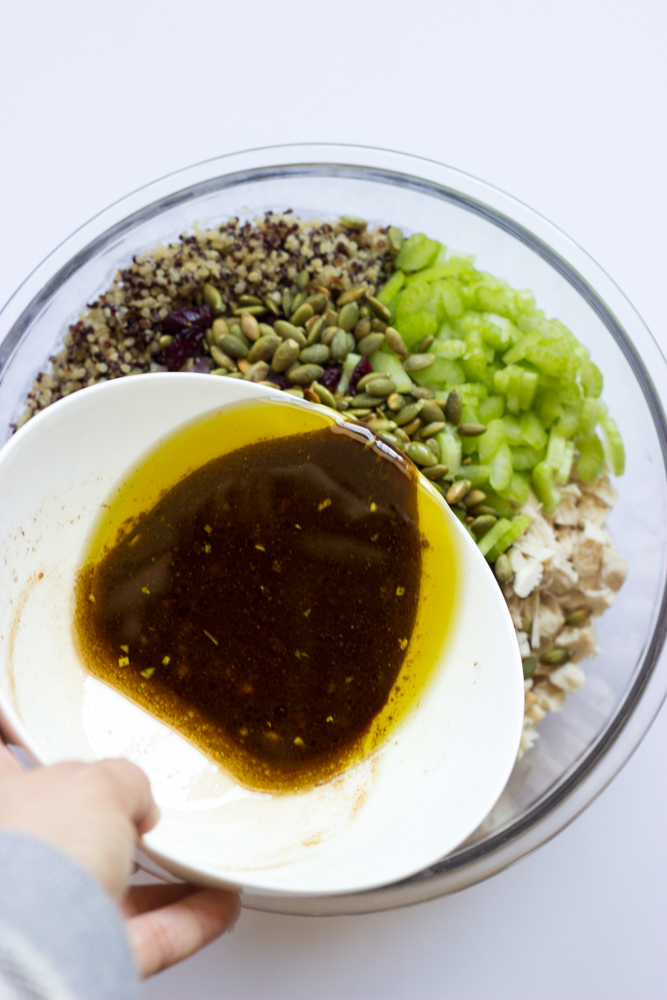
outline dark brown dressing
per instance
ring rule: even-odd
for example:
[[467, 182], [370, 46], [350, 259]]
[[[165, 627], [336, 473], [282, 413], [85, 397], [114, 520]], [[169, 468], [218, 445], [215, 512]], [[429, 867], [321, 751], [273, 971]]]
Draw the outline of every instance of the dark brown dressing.
[[81, 571], [78, 592], [77, 631], [89, 670], [170, 725], [251, 788], [294, 791], [332, 777], [354, 761], [374, 718], [382, 711], [399, 674], [416, 620], [422, 563], [415, 470], [401, 457], [333, 426], [243, 446], [200, 467], [169, 489], [99, 560]]

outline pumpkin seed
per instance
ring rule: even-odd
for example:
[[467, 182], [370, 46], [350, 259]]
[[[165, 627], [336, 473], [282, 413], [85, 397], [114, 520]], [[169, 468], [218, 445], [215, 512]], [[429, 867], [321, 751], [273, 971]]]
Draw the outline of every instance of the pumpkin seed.
[[365, 295], [368, 287], [367, 284], [362, 284], [344, 292], [338, 297], [337, 304], [339, 309], [349, 303], [356, 302]]
[[264, 300], [264, 303], [271, 312], [276, 316], [280, 315], [280, 310], [277, 303], [271, 296], [267, 296]]
[[250, 340], [254, 342], [259, 339], [260, 335], [259, 325], [257, 319], [253, 315], [246, 313], [241, 317], [241, 328], [246, 337]]
[[497, 511], [493, 507], [486, 505], [480, 504], [471, 509], [471, 513], [475, 516], [480, 516], [488, 514], [488, 515], [497, 516]]
[[364, 389], [366, 385], [370, 382], [376, 379], [382, 379], [387, 377], [384, 373], [380, 372], [371, 372], [361, 377], [358, 382], [356, 387], [358, 392]]
[[363, 392], [353, 397], [353, 405], [355, 409], [362, 407], [362, 408], [375, 407], [379, 406], [383, 401], [383, 397], [375, 397]]
[[211, 355], [218, 366], [229, 371], [237, 371], [237, 364], [231, 357], [216, 345], [212, 344], [210, 347]]
[[509, 583], [514, 575], [510, 559], [506, 553], [502, 553], [496, 560], [494, 568], [497, 579], [502, 583]]
[[321, 334], [325, 328], [325, 316], [318, 316], [308, 331], [307, 342], [308, 346], [312, 346], [313, 344], [317, 343], [320, 338]]
[[400, 250], [404, 242], [404, 236], [400, 228], [393, 226], [389, 227], [387, 234], [390, 246], [396, 253]]
[[323, 331], [320, 338], [321, 342], [329, 347], [339, 327], [335, 326], [327, 326]]
[[263, 323], [259, 323], [258, 326], [259, 326], [260, 336], [268, 335], [269, 334], [274, 334], [274, 328], [269, 324]]
[[322, 344], [315, 344], [302, 349], [299, 355], [299, 361], [304, 364], [311, 363], [322, 365], [328, 361], [330, 356], [330, 351], [328, 347]]
[[246, 339], [243, 333], [239, 322], [236, 320], [229, 325], [229, 334], [236, 337], [244, 342], [249, 349], [250, 343], [246, 343]]
[[432, 451], [438, 463], [440, 463], [441, 459], [441, 451], [439, 443], [436, 437], [428, 437], [424, 442], [428, 448]]
[[458, 425], [461, 419], [463, 406], [460, 392], [456, 388], [449, 393], [445, 407], [445, 414], [447, 421], [454, 425]]
[[263, 381], [269, 373], [269, 366], [265, 360], [259, 360], [248, 369], [243, 376], [244, 380], [255, 382]]
[[470, 490], [472, 483], [468, 480], [464, 479], [452, 484], [447, 491], [446, 496], [447, 502], [451, 505], [458, 503]]
[[298, 327], [304, 325], [306, 321], [314, 315], [314, 311], [311, 305], [305, 302], [291, 314], [290, 320], [293, 325]]
[[307, 296], [305, 291], [301, 291], [296, 294], [292, 302], [291, 309], [291, 313], [294, 314], [300, 307], [305, 301]]
[[250, 306], [238, 307], [232, 310], [233, 316], [243, 316], [244, 314], [261, 315], [267, 311], [266, 307], [262, 304], [257, 306], [254, 305]]
[[357, 347], [354, 336], [352, 332], [347, 332], [346, 335], [348, 347], [348, 353], [352, 352], [352, 353], [356, 352]]
[[284, 338], [290, 338], [296, 340], [300, 347], [307, 347], [307, 339], [303, 330], [291, 323], [284, 320], [278, 320], [274, 325], [274, 329], [277, 334]]
[[340, 395], [335, 393], [334, 396], [336, 407], [340, 411], [344, 411], [349, 408], [349, 404], [344, 397]]
[[406, 372], [423, 370], [431, 365], [435, 359], [436, 355], [431, 353], [427, 353], [421, 354], [417, 353], [408, 356], [403, 362], [403, 366]]
[[331, 355], [334, 360], [340, 362], [344, 361], [349, 352], [349, 346], [346, 332], [342, 329], [338, 329], [332, 339], [330, 347]]
[[298, 358], [300, 350], [300, 346], [298, 342], [292, 338], [288, 338], [281, 343], [276, 350], [272, 358], [271, 367], [274, 372], [279, 373], [285, 372]]
[[216, 287], [209, 283], [204, 283], [202, 287], [202, 295], [204, 302], [210, 306], [214, 316], [218, 316], [226, 310], [226, 306], [223, 300], [220, 292]]
[[427, 352], [434, 340], [434, 336], [425, 336], [422, 340], [418, 342], [414, 349], [414, 353], [422, 353]]
[[229, 325], [224, 318], [218, 318], [214, 320], [211, 328], [212, 342], [219, 346], [221, 337], [222, 337], [230, 333]]
[[[535, 673], [538, 663], [537, 656], [531, 655], [522, 659], [523, 670], [523, 674], [525, 681], [531, 678]], [[505, 581], [501, 580], [501, 582], [508, 582], [510, 581]]]
[[354, 230], [352, 231], [363, 232], [367, 227], [367, 222], [363, 218], [352, 215], [344, 215], [339, 218], [339, 224], [343, 225], [346, 228]]
[[328, 388], [317, 382], [313, 383], [313, 390], [317, 395], [320, 403], [333, 409], [337, 409], [337, 402], [334, 396]]
[[317, 404], [321, 403], [320, 402], [319, 397], [310, 387], [306, 386], [303, 391], [304, 393], [304, 398], [310, 402]]
[[306, 385], [318, 380], [323, 375], [324, 370], [320, 365], [310, 363], [297, 366], [287, 372], [287, 377], [290, 382]]
[[358, 343], [358, 349], [360, 353], [369, 356], [376, 352], [382, 345], [385, 341], [385, 335], [381, 333], [370, 333]]
[[294, 386], [283, 391], [289, 394], [296, 396], [298, 398], [304, 398], [304, 394], [303, 389], [299, 386]]
[[569, 626], [577, 627], [588, 621], [592, 613], [590, 608], [584, 607], [580, 607], [575, 610], [566, 616], [565, 620], [565, 624]]
[[480, 423], [472, 422], [459, 424], [457, 429], [458, 434], [463, 437], [476, 437], [486, 432], [486, 426]]
[[480, 537], [493, 527], [497, 520], [497, 517], [490, 515], [483, 515], [473, 519], [470, 525], [470, 528], [477, 537]]
[[387, 326], [384, 332], [388, 344], [390, 348], [399, 358], [404, 359], [408, 357], [408, 350], [400, 333], [391, 326]]
[[355, 301], [351, 301], [339, 308], [338, 317], [338, 325], [347, 332], [353, 330], [359, 319], [359, 306]]
[[442, 464], [438, 464], [424, 469], [424, 475], [426, 475], [429, 480], [438, 480], [443, 478], [448, 472], [448, 467]]
[[246, 358], [249, 352], [248, 346], [238, 337], [230, 333], [220, 338], [219, 345], [224, 352], [234, 358]]
[[354, 327], [354, 336], [357, 341], [361, 340], [371, 332], [371, 321], [367, 318], [361, 318]]
[[[444, 421], [435, 421], [427, 424], [420, 429], [420, 436], [423, 441], [439, 433], [444, 429], [446, 425]], [[421, 419], [425, 420], [423, 410], [420, 415]]]
[[322, 314], [326, 309], [328, 304], [328, 300], [326, 296], [322, 294], [310, 294], [305, 303], [311, 306], [315, 314]]
[[242, 307], [258, 306], [263, 304], [261, 299], [255, 296], [248, 294], [244, 294], [239, 297], [238, 305]]
[[572, 658], [572, 654], [571, 650], [564, 647], [553, 647], [553, 648], [542, 654], [540, 658], [540, 662], [545, 665], [558, 666], [565, 664]]
[[418, 417], [408, 424], [403, 425], [403, 429], [407, 434], [409, 438], [412, 438], [422, 425], [419, 417]]
[[161, 335], [158, 342], [160, 347], [164, 349], [168, 348], [173, 342], [174, 338], [170, 335]]
[[400, 410], [404, 407], [404, 401], [402, 396], [399, 393], [395, 392], [388, 397], [387, 401], [387, 405], [390, 410], [394, 412], [398, 412]]
[[396, 421], [399, 426], [403, 426], [408, 424], [420, 415], [423, 403], [419, 402], [415, 402], [404, 406], [397, 415]]
[[475, 507], [482, 503], [486, 498], [486, 494], [482, 491], [477, 489], [473, 489], [462, 499], [468, 508]]
[[421, 419], [427, 424], [435, 422], [445, 422], [445, 416], [443, 411], [433, 400], [428, 400], [423, 403], [421, 414]]
[[263, 361], [270, 361], [273, 355], [281, 342], [280, 338], [272, 332], [272, 333], [260, 337], [252, 346], [248, 354], [248, 360], [252, 363]]
[[373, 396], [378, 396], [386, 398], [394, 392], [396, 388], [395, 384], [391, 378], [385, 377], [383, 378], [373, 379], [366, 384], [366, 391]]
[[344, 416], [351, 416], [357, 418], [368, 416], [372, 412], [370, 409], [362, 407], [353, 407], [345, 412]]
[[410, 390], [410, 395], [417, 400], [432, 400], [434, 395], [433, 391], [424, 386], [413, 385]]
[[390, 310], [381, 302], [375, 297], [371, 295], [367, 295], [366, 299], [368, 304], [377, 317], [387, 323], [390, 323], [392, 318]]
[[405, 448], [404, 443], [394, 434], [388, 431], [380, 431], [379, 434], [381, 438], [391, 444], [396, 448], [402, 452]]
[[283, 312], [285, 316], [289, 315], [291, 311], [293, 299], [292, 293], [289, 289], [285, 289], [282, 294], [281, 303]]
[[428, 466], [432, 467], [439, 463], [433, 453], [425, 444], [418, 442], [411, 442], [405, 446], [405, 454], [416, 464], [420, 466]]
[[394, 433], [403, 441], [407, 444], [410, 440], [409, 435], [407, 435], [402, 427], [397, 427]]
[[372, 429], [378, 433], [387, 431], [393, 431], [396, 427], [395, 422], [381, 417], [372, 417], [365, 423]]
[[371, 332], [385, 332], [387, 327], [387, 323], [379, 319], [375, 318], [371, 318]]
[[325, 327], [333, 326], [337, 326], [337, 312], [330, 305], [325, 312]]
[[310, 281], [310, 275], [307, 269], [303, 268], [299, 273], [296, 279], [296, 283], [298, 288], [303, 292], [305, 292], [309, 285]]

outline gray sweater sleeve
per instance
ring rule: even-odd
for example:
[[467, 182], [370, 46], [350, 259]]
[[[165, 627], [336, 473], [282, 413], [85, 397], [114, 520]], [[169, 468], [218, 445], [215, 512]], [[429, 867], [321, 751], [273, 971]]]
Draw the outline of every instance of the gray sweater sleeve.
[[0, 830], [0, 1000], [138, 1000], [139, 980], [121, 917], [112, 900], [98, 882], [62, 852], [44, 841], [7, 830]]

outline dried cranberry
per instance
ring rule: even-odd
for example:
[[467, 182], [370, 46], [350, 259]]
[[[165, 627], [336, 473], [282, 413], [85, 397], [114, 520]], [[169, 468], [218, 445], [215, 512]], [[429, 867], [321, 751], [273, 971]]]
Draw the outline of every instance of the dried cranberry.
[[361, 378], [372, 371], [371, 366], [366, 355], [363, 355], [361, 359], [356, 366], [352, 374], [350, 381], [350, 394], [355, 395], [357, 390], [356, 389], [358, 383]]
[[165, 350], [165, 365], [169, 371], [179, 371], [187, 359], [199, 353], [205, 331], [210, 325], [212, 321], [212, 313], [208, 305], [193, 307], [185, 307], [169, 314], [162, 322], [162, 331], [174, 337], [172, 344]]
[[272, 382], [281, 389], [285, 389], [289, 388], [289, 383], [286, 377], [282, 374], [271, 372], [266, 376], [266, 381]]
[[332, 392], [335, 392], [339, 383], [342, 371], [342, 366], [335, 364], [331, 364], [326, 367], [324, 372], [319, 381], [320, 384], [324, 386]]

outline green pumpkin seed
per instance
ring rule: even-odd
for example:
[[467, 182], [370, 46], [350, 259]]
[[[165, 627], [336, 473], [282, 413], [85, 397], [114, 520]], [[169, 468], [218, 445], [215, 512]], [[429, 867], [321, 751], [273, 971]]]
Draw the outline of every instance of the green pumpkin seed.
[[420, 400], [429, 400], [433, 399], [434, 395], [433, 391], [424, 386], [413, 385], [410, 391], [410, 395], [414, 398]]
[[270, 295], [264, 298], [264, 303], [270, 311], [276, 316], [280, 315], [280, 310], [278, 304]]
[[274, 325], [275, 333], [284, 338], [290, 338], [297, 341], [301, 347], [307, 347], [307, 339], [303, 330], [291, 323], [283, 320], [278, 320]]
[[590, 608], [584, 607], [580, 607], [575, 610], [566, 616], [565, 620], [565, 624], [569, 626], [577, 627], [588, 621], [592, 613]]
[[338, 298], [337, 305], [339, 309], [349, 303], [356, 302], [365, 295], [368, 287], [366, 283], [343, 292]]
[[356, 387], [358, 392], [362, 391], [368, 383], [376, 379], [382, 379], [387, 377], [384, 373], [380, 372], [370, 372], [360, 378], [358, 382]]
[[281, 343], [277, 348], [272, 358], [271, 367], [274, 372], [279, 373], [285, 372], [298, 358], [300, 351], [300, 346], [298, 342], [292, 338], [288, 338]]
[[439, 463], [433, 453], [425, 444], [418, 442], [411, 442], [405, 446], [405, 454], [416, 464], [420, 466], [428, 466], [432, 467]]
[[226, 306], [223, 300], [220, 292], [216, 287], [209, 283], [204, 283], [202, 287], [202, 296], [205, 303], [209, 305], [214, 315], [218, 316], [226, 310]]
[[463, 437], [476, 437], [486, 432], [487, 428], [485, 425], [474, 422], [470, 422], [466, 423], [460, 424], [457, 427], [458, 434]]
[[325, 328], [325, 316], [318, 316], [318, 317], [310, 328], [307, 338], [307, 342], [308, 346], [311, 346], [319, 341], [321, 334]]
[[243, 333], [249, 340], [254, 342], [258, 340], [260, 335], [259, 325], [257, 319], [253, 315], [246, 313], [241, 317], [241, 328]]
[[424, 442], [434, 455], [439, 464], [441, 460], [441, 451], [439, 443], [436, 437], [428, 437]]
[[424, 354], [413, 354], [408, 356], [403, 363], [403, 366], [406, 372], [423, 370], [431, 365], [435, 359], [436, 355], [431, 353], [426, 353]]
[[389, 443], [399, 450], [404, 452], [405, 445], [396, 435], [388, 431], [380, 431], [379, 434], [381, 438]]
[[292, 308], [293, 296], [290, 290], [287, 289], [282, 292], [281, 303], [283, 312], [286, 317], [290, 314]]
[[396, 429], [396, 423], [383, 417], [375, 416], [365, 422], [369, 427], [378, 433], [392, 431]]
[[173, 342], [174, 338], [170, 335], [161, 335], [158, 342], [161, 348], [164, 349], [168, 348]]
[[438, 480], [443, 478], [448, 473], [448, 467], [442, 464], [438, 464], [424, 469], [424, 475], [430, 480]]
[[371, 332], [371, 321], [367, 318], [361, 318], [354, 327], [354, 336], [357, 341], [361, 340]]
[[296, 383], [302, 385], [308, 385], [312, 382], [316, 381], [323, 375], [324, 369], [319, 365], [310, 363], [297, 366], [287, 372], [287, 377], [290, 382]]
[[321, 404], [325, 405], [333, 409], [337, 409], [337, 402], [334, 396], [328, 388], [317, 382], [315, 382], [313, 386], [313, 390], [319, 398]]
[[216, 318], [213, 323], [211, 330], [212, 342], [219, 346], [222, 337], [230, 333], [230, 329], [226, 320], [222, 318]]
[[375, 396], [387, 397], [393, 393], [396, 388], [395, 384], [391, 378], [385, 377], [371, 380], [366, 385], [365, 389], [370, 395]]
[[387, 234], [390, 246], [396, 253], [400, 250], [404, 242], [404, 236], [400, 228], [393, 226], [389, 227]]
[[463, 407], [461, 393], [455, 389], [449, 393], [445, 407], [445, 414], [447, 421], [454, 425], [458, 425], [461, 419]]
[[464, 479], [452, 484], [447, 491], [446, 496], [447, 502], [452, 505], [457, 503], [470, 491], [472, 483], [468, 480]]
[[303, 325], [315, 314], [312, 306], [305, 302], [291, 314], [290, 320], [293, 325], [298, 327]]
[[330, 356], [330, 351], [328, 347], [322, 344], [315, 344], [302, 349], [299, 355], [299, 361], [304, 364], [311, 363], [322, 365], [328, 361]]
[[509, 583], [514, 575], [510, 559], [506, 553], [502, 553], [497, 559], [494, 566], [496, 578], [502, 583]]
[[475, 516], [490, 515], [497, 516], [497, 511], [492, 507], [484, 504], [480, 504], [471, 509], [471, 514]]
[[218, 366], [229, 371], [233, 371], [237, 370], [237, 366], [236, 361], [216, 345], [213, 343], [210, 347], [211, 355]]
[[248, 360], [253, 364], [260, 361], [270, 361], [281, 342], [280, 338], [274, 332], [260, 337], [252, 346], [247, 356]]
[[564, 647], [553, 647], [553, 648], [542, 654], [539, 661], [543, 664], [553, 666], [559, 666], [568, 662], [572, 658], [572, 654], [571, 650]]
[[337, 327], [337, 314], [336, 310], [329, 306], [325, 312], [325, 327], [329, 327], [332, 326]]
[[381, 320], [376, 318], [371, 318], [371, 332], [385, 332], [388, 324]]
[[403, 426], [412, 422], [415, 418], [419, 417], [423, 404], [416, 402], [404, 406], [397, 415], [396, 421], [399, 426]]
[[355, 301], [349, 302], [339, 309], [338, 316], [338, 323], [339, 327], [347, 332], [352, 331], [355, 327], [359, 319], [359, 306]]
[[246, 314], [257, 315], [261, 315], [267, 311], [266, 307], [263, 304], [258, 306], [254, 305], [250, 306], [238, 307], [232, 310], [233, 316], [242, 316]]
[[255, 296], [248, 294], [244, 294], [239, 297], [238, 305], [242, 307], [258, 306], [263, 304], [261, 299]]
[[344, 361], [349, 352], [349, 346], [346, 333], [343, 329], [338, 329], [332, 339], [330, 345], [331, 355], [334, 360], [340, 362]]
[[411, 439], [415, 433], [419, 430], [422, 425], [419, 417], [417, 417], [408, 424], [402, 425], [405, 432]]
[[433, 400], [428, 400], [424, 402], [421, 412], [421, 417], [424, 423], [428, 424], [436, 422], [445, 422], [445, 416], [443, 411]]
[[409, 435], [406, 434], [404, 428], [397, 426], [395, 433], [398, 437], [406, 443], [409, 443], [410, 439]]
[[[531, 679], [537, 669], [538, 661], [537, 656], [532, 655], [522, 658], [523, 674], [525, 680]], [[510, 582], [508, 581], [502, 580], [499, 582]]]
[[404, 402], [403, 398], [399, 393], [395, 392], [390, 395], [387, 400], [387, 405], [391, 411], [396, 412], [400, 411], [404, 406]]
[[260, 336], [262, 336], [270, 334], [274, 334], [274, 327], [269, 324], [263, 323], [258, 323], [259, 328]]
[[433, 342], [435, 338], [432, 336], [425, 336], [422, 340], [418, 342], [414, 349], [414, 353], [422, 353], [427, 352]]
[[369, 408], [361, 407], [352, 407], [345, 412], [345, 416], [351, 416], [357, 418], [368, 416], [372, 412]]
[[[240, 321], [236, 320], [232, 323], [230, 323], [228, 332], [232, 335], [240, 339], [245, 342], [245, 339], [239, 322]], [[248, 342], [247, 347], [251, 346]]]
[[239, 337], [235, 336], [230, 333], [220, 338], [219, 346], [225, 353], [234, 358], [246, 358], [250, 350], [246, 345]]
[[330, 346], [333, 339], [338, 330], [338, 326], [327, 326], [323, 331], [320, 338], [321, 342], [322, 343], [328, 346]]
[[328, 298], [323, 294], [317, 293], [309, 295], [306, 301], [306, 304], [310, 305], [315, 314], [323, 314], [328, 305]]
[[296, 279], [296, 283], [298, 288], [303, 292], [305, 292], [309, 285], [310, 281], [310, 275], [307, 269], [303, 268], [299, 273]]
[[244, 380], [255, 382], [263, 381], [269, 373], [269, 366], [266, 361], [260, 360], [250, 366], [250, 368], [243, 375]]
[[304, 398], [304, 393], [300, 386], [296, 386], [283, 390], [287, 393], [302, 399]]
[[355, 339], [353, 333], [347, 331], [346, 335], [348, 347], [348, 352], [352, 352], [352, 353], [356, 352], [357, 347]]
[[[435, 421], [427, 424], [420, 429], [420, 438], [423, 440], [430, 438], [439, 433], [444, 429], [446, 425], [444, 421]], [[425, 419], [423, 411], [420, 415], [421, 419]]]
[[383, 397], [374, 397], [367, 393], [363, 392], [358, 394], [353, 397], [353, 407], [356, 409], [361, 407], [363, 408], [380, 406], [383, 401]]
[[406, 359], [408, 356], [408, 350], [401, 335], [397, 330], [390, 326], [387, 326], [384, 332], [388, 344], [393, 353], [402, 359]]
[[463, 499], [467, 507], [471, 508], [483, 503], [486, 499], [486, 495], [483, 491], [476, 489], [472, 489]]
[[392, 318], [390, 310], [374, 296], [368, 295], [366, 298], [368, 304], [373, 312], [378, 318], [386, 323], [390, 323]]
[[340, 225], [357, 232], [363, 232], [367, 227], [367, 222], [363, 218], [352, 215], [345, 215], [340, 217], [338, 221]]
[[493, 527], [497, 520], [497, 517], [490, 515], [483, 515], [473, 519], [470, 525], [470, 528], [477, 537], [480, 537]]
[[385, 336], [381, 333], [370, 333], [358, 343], [358, 349], [360, 353], [369, 356], [376, 352], [382, 345], [385, 341]]

